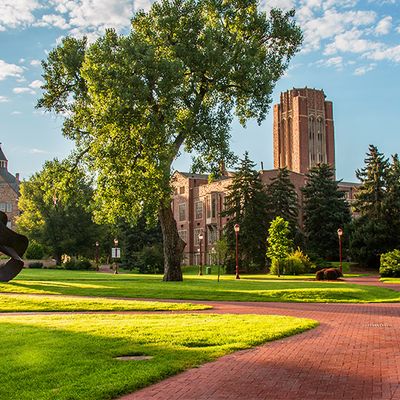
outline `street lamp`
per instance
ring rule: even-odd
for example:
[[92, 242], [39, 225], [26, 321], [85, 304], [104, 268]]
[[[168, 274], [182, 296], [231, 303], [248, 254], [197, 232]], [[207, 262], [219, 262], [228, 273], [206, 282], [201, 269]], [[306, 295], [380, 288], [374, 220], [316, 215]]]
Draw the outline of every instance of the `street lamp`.
[[234, 227], [235, 234], [236, 240], [236, 279], [240, 279], [239, 273], [238, 256], [238, 234], [240, 230], [240, 228], [239, 224], [235, 224]]
[[99, 271], [99, 243], [97, 240], [95, 243], [96, 248], [95, 246], [95, 256], [96, 270]]
[[114, 238], [115, 257], [115, 270], [114, 274], [118, 274], [118, 262], [117, 260], [118, 256], [118, 244], [119, 242], [117, 238]]
[[340, 227], [337, 231], [339, 242], [339, 260], [340, 262], [339, 267], [341, 274], [342, 272], [342, 239], [343, 231]]
[[202, 247], [203, 235], [201, 232], [198, 237], [199, 241], [199, 253], [200, 257], [199, 270], [198, 275], [203, 275], [202, 266], [203, 266], [202, 261]]

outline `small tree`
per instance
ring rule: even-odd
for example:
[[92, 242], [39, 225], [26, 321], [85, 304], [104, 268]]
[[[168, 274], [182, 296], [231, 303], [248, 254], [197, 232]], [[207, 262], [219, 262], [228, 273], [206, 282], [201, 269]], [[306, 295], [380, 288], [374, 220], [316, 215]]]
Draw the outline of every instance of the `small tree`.
[[268, 244], [266, 256], [271, 259], [272, 263], [277, 263], [278, 271], [278, 276], [280, 276], [279, 262], [280, 262], [288, 256], [290, 252], [293, 248], [293, 243], [290, 236], [289, 222], [278, 216], [271, 223], [268, 232], [268, 237], [267, 242]]

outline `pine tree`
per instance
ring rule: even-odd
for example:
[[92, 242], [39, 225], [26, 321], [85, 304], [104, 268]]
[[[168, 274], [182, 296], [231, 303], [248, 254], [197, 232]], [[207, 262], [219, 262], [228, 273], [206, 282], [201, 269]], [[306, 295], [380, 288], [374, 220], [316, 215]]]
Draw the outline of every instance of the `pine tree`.
[[384, 214], [384, 209], [383, 205], [386, 191], [386, 182], [389, 165], [383, 154], [378, 151], [377, 147], [370, 145], [369, 150], [365, 159], [365, 167], [356, 171], [357, 178], [361, 181], [361, 185], [357, 190], [355, 202], [353, 204], [354, 209], [363, 216], [368, 216], [369, 218], [378, 219], [382, 218]]
[[235, 241], [234, 224], [240, 224], [239, 243], [239, 251], [242, 268], [248, 270], [251, 268], [261, 269], [265, 264], [265, 256], [266, 236], [268, 220], [267, 203], [267, 196], [260, 178], [258, 172], [254, 170], [255, 164], [249, 158], [246, 151], [233, 178], [232, 183], [228, 189], [228, 194], [225, 199], [225, 209], [222, 215], [230, 218], [225, 228], [226, 235], [229, 249], [233, 259], [235, 247]]
[[278, 216], [289, 222], [289, 224], [293, 237], [298, 229], [298, 197], [294, 186], [289, 177], [289, 172], [286, 167], [279, 170], [277, 176], [271, 179], [271, 183], [267, 186], [268, 204], [268, 210], [271, 220]]
[[359, 213], [359, 217], [353, 221], [351, 226], [350, 251], [352, 258], [359, 263], [372, 267], [378, 268], [381, 254], [399, 245], [400, 223], [400, 165], [397, 155], [393, 156], [391, 164], [375, 146], [370, 145], [366, 158], [364, 168], [356, 171], [356, 176], [360, 179], [361, 184], [357, 191], [353, 209]]
[[307, 175], [307, 182], [302, 190], [304, 198], [304, 228], [306, 236], [308, 250], [318, 256], [331, 259], [337, 257], [338, 253], [338, 242], [337, 229], [343, 226], [350, 221], [350, 212], [349, 207], [344, 198], [344, 193], [338, 190], [338, 182], [334, 178], [334, 172], [331, 166], [327, 164], [320, 164], [310, 169]]

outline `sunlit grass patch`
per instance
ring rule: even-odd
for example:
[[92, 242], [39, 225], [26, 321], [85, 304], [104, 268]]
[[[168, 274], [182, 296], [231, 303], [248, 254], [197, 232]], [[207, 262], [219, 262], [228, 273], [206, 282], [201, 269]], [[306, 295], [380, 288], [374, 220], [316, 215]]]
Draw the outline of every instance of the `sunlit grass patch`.
[[[309, 329], [317, 325], [316, 321], [282, 316], [184, 314], [174, 315], [71, 315], [58, 316], [6, 316], [0, 318], [0, 339], [2, 343], [0, 350], [0, 399], [5, 400], [95, 399], [111, 399], [145, 386], [188, 368], [196, 366], [236, 350], [248, 348]], [[118, 356], [141, 354], [153, 356], [152, 360], [127, 362], [114, 359]]]
[[0, 294], [0, 312], [46, 311], [122, 311], [126, 310], [135, 311], [189, 311], [209, 309], [213, 307], [209, 306], [186, 303], [174, 303], [128, 300], [122, 300], [99, 298], [87, 298], [56, 296], [41, 296], [16, 294]]

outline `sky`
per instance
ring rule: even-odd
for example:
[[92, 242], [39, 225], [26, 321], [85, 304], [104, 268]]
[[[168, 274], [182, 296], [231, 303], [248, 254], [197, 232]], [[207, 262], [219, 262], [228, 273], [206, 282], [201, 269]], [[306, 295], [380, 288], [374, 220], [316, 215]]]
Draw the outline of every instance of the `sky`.
[[[265, 0], [260, 3], [260, 8], [267, 11], [272, 7], [296, 10], [296, 19], [303, 30], [304, 40], [301, 50], [292, 60], [286, 73], [278, 82], [273, 93], [274, 103], [278, 102], [280, 93], [296, 86], [323, 89], [328, 100], [333, 101], [334, 113], [336, 157], [336, 177], [348, 181], [355, 181], [355, 170], [362, 167], [369, 144], [373, 144], [388, 157], [400, 151], [399, 133], [400, 97], [400, 0]], [[78, 37], [86, 34], [92, 42], [111, 26], [124, 35], [129, 29], [130, 19], [136, 10], [150, 8], [149, 0], [0, 0], [0, 142], [9, 162], [9, 172], [19, 172], [24, 180], [41, 169], [46, 160], [66, 157], [73, 148], [73, 144], [61, 136], [62, 118], [36, 109], [35, 105], [41, 94], [42, 76], [41, 61], [67, 35]], [[232, 148], [240, 157], [246, 150], [259, 169], [262, 161], [265, 169], [273, 168], [272, 145], [272, 110], [260, 126], [254, 121], [249, 121], [245, 129], [235, 121], [232, 126]], [[175, 169], [189, 171], [190, 157], [183, 154], [174, 164]]]

